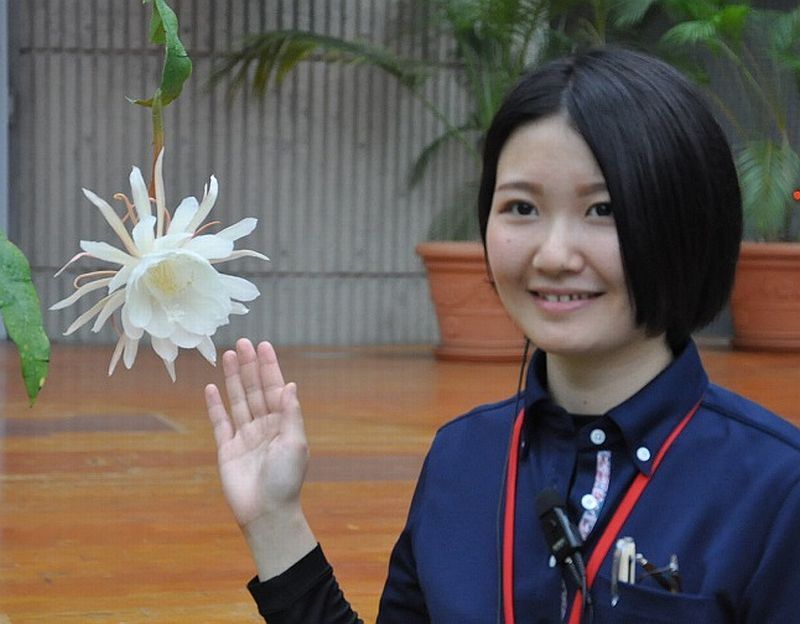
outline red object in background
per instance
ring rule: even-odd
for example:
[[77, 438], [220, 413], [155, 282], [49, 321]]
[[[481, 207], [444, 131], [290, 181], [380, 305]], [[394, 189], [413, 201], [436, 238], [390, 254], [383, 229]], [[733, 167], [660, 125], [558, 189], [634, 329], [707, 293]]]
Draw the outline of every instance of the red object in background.
[[793, 196], [794, 200], [799, 201], [800, 201], [800, 189], [798, 189], [793, 192]]

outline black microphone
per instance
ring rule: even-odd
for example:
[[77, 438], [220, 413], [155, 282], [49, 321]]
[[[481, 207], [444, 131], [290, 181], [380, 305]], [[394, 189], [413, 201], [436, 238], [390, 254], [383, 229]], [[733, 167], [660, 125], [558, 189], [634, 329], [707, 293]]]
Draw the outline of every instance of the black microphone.
[[[547, 543], [557, 563], [566, 567], [578, 587], [585, 591], [586, 583], [586, 577], [585, 568], [580, 550], [583, 546], [583, 542], [576, 528], [570, 521], [564, 508], [564, 501], [553, 488], [544, 489], [537, 497], [536, 502], [537, 511]], [[587, 592], [583, 591], [585, 598]]]

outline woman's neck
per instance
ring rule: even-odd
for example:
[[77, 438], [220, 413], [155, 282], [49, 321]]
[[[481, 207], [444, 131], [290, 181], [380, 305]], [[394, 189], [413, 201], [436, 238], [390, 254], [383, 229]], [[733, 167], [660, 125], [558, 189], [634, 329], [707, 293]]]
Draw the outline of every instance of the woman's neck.
[[602, 414], [634, 395], [669, 365], [674, 357], [663, 336], [642, 340], [620, 352], [582, 356], [547, 354], [547, 381], [552, 400], [572, 414]]

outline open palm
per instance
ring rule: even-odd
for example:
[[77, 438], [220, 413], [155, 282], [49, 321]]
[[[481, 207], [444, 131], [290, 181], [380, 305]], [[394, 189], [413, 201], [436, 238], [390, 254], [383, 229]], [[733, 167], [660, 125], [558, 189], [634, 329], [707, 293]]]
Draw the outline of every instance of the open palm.
[[230, 414], [225, 408], [218, 388], [213, 384], [208, 385], [205, 392], [206, 402], [218, 449], [219, 470], [224, 494], [240, 526], [245, 527], [264, 516], [297, 506], [308, 462], [308, 447], [295, 383], [285, 384], [273, 347], [264, 341], [256, 349], [249, 340], [241, 339], [236, 343], [236, 351], [227, 351], [222, 357]]

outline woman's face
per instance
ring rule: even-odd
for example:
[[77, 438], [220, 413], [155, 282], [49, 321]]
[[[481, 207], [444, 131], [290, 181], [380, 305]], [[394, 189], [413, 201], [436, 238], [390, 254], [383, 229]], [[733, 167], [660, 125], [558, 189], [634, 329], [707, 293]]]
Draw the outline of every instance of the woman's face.
[[549, 353], [567, 356], [623, 355], [626, 349], [635, 347], [646, 340], [644, 330], [636, 326], [633, 306], [627, 291], [616, 226], [605, 180], [593, 155], [585, 142], [563, 116], [551, 116], [519, 127], [509, 138], [502, 149], [497, 167], [496, 184], [487, 229], [486, 240], [489, 262], [500, 298], [513, 319], [537, 347]]

